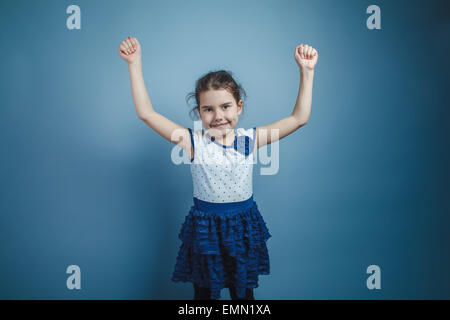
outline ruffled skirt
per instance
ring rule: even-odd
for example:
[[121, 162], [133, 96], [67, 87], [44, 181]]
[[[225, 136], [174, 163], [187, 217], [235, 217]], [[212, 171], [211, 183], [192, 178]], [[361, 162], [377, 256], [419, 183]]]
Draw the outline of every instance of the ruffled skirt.
[[247, 200], [241, 202], [223, 203], [215, 203], [207, 202], [194, 198], [194, 204], [191, 208], [182, 225], [179, 237], [182, 243], [179, 249], [172, 281], [177, 282], [190, 282], [211, 290], [211, 299], [220, 299], [220, 289], [234, 287], [238, 297], [244, 297], [246, 288], [258, 288], [258, 275], [270, 275], [270, 268], [269, 257], [266, 242], [271, 236], [252, 196]]

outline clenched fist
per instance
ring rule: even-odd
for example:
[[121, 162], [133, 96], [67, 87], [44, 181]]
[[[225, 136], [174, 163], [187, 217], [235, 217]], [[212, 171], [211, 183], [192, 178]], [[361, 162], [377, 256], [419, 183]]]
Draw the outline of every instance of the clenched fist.
[[305, 44], [301, 44], [295, 48], [295, 52], [294, 55], [296, 62], [300, 69], [305, 70], [313, 70], [317, 62], [318, 58], [318, 54], [317, 50], [310, 46]]
[[138, 41], [135, 37], [128, 37], [128, 38], [121, 42], [121, 43], [119, 47], [119, 55], [129, 64], [135, 63], [141, 61], [141, 47]]

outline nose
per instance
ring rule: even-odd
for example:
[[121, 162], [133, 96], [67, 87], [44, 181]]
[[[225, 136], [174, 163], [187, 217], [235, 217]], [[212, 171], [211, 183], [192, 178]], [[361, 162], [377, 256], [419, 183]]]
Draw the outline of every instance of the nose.
[[219, 121], [223, 120], [223, 115], [221, 111], [216, 111], [215, 116], [215, 122], [219, 122]]

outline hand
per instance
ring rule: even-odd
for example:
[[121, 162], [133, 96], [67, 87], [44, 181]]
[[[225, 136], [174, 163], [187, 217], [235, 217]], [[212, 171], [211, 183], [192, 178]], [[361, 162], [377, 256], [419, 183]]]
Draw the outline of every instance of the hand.
[[141, 47], [138, 41], [135, 37], [128, 37], [126, 40], [122, 41], [122, 42], [119, 47], [119, 55], [129, 64], [135, 63], [141, 61]]
[[313, 70], [317, 62], [318, 58], [318, 54], [317, 50], [310, 46], [305, 44], [301, 44], [295, 48], [295, 51], [294, 56], [297, 64], [301, 70]]

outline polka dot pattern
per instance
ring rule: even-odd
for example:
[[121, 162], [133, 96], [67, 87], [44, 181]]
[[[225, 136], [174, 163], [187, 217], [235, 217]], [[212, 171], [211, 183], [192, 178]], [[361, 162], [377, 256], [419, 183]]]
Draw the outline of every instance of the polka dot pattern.
[[[247, 152], [243, 152], [241, 148], [225, 147], [216, 141], [212, 140], [208, 133], [202, 130], [198, 130], [192, 133], [192, 137], [194, 142], [194, 158], [191, 164], [191, 171], [193, 182], [193, 196], [201, 200], [216, 203], [237, 202], [246, 200], [252, 196], [253, 192], [252, 183], [252, 179], [254, 159], [254, 145], [256, 128], [251, 128], [247, 130], [240, 128], [236, 130], [236, 141], [248, 141], [243, 146], [247, 145]], [[249, 146], [252, 151], [248, 151]]]

